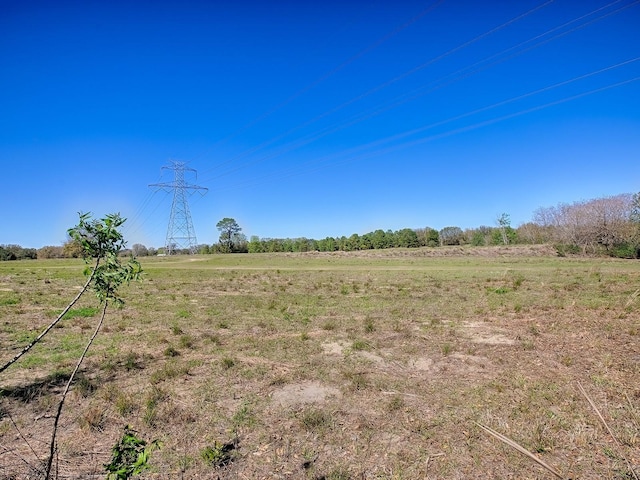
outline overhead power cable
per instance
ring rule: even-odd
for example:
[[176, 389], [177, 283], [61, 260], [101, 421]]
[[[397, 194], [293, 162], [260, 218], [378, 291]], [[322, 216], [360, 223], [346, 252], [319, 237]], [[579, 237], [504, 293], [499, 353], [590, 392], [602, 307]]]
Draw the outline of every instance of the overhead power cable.
[[[163, 203], [166, 198], [170, 195], [170, 192], [164, 191], [164, 195], [155, 202], [155, 204], [150, 212], [145, 214], [141, 221], [137, 221], [137, 218], [140, 218], [145, 211], [143, 209], [138, 216], [134, 218], [131, 222], [127, 221], [123, 227], [127, 227], [126, 229], [122, 228], [127, 238], [133, 237], [141, 231], [142, 229], [154, 215]], [[151, 198], [155, 197], [158, 190], [156, 190], [151, 194]]]
[[[436, 0], [430, 4], [416, 15], [398, 27], [389, 32], [318, 78], [269, 110], [260, 115], [242, 127], [226, 137], [220, 140], [211, 149], [193, 159], [198, 159], [203, 157], [212, 150], [215, 146], [231, 139], [262, 121], [325, 81], [349, 65], [353, 63], [361, 57], [367, 54], [419, 20], [421, 18], [445, 1], [443, 0]], [[218, 164], [210, 170], [217, 169], [232, 162], [235, 158], [231, 158]]]
[[[292, 128], [287, 131], [235, 156], [224, 162], [217, 167], [228, 164], [245, 157], [270, 145], [301, 129], [310, 125], [317, 121], [341, 110], [348, 106], [365, 98], [447, 57], [509, 26], [518, 21], [523, 19], [554, 2], [556, 0], [546, 0], [546, 1], [523, 13], [518, 15], [503, 23], [421, 64], [335, 107], [307, 121]], [[233, 173], [257, 162], [253, 161], [238, 166], [218, 174], [215, 178]]]
[[[487, 106], [415, 129], [362, 145], [346, 151], [305, 162], [307, 166], [313, 163], [319, 164], [314, 169], [294, 167], [284, 172], [279, 172], [277, 179], [282, 179], [293, 176], [312, 173], [320, 170], [349, 162], [359, 161], [375, 156], [387, 154], [402, 148], [406, 148], [430, 141], [482, 127], [546, 108], [564, 103], [637, 81], [640, 77], [636, 77], [536, 106], [516, 112], [437, 134], [400, 144], [378, 149], [371, 152], [358, 153], [364, 150], [380, 146], [450, 123], [536, 95], [625, 65], [639, 61], [640, 57], [639, 57], [561, 82]], [[266, 175], [253, 182], [228, 186], [232, 189], [254, 186], [271, 177], [271, 175]], [[345, 156], [349, 158], [342, 158], [330, 163], [325, 161]]]
[[[620, 11], [640, 2], [637, 0], [614, 11], [602, 15], [584, 24], [579, 25], [568, 31], [563, 32], [535, 44], [526, 49], [514, 53], [509, 57], [500, 60], [499, 57], [531, 42], [542, 38], [565, 27], [588, 17], [622, 1], [617, 0], [606, 5], [553, 28], [490, 56], [429, 83], [428, 85], [412, 92], [421, 91], [420, 95], [415, 95], [407, 99], [401, 96], [384, 106], [376, 107], [338, 123], [301, 138], [281, 147], [276, 151], [222, 172], [210, 179], [217, 179], [264, 161], [272, 159], [306, 145], [326, 136], [370, 118], [414, 99], [484, 70], [523, 53], [543, 44], [572, 32]], [[295, 131], [307, 126], [355, 101], [354, 99], [308, 121], [276, 137], [234, 157], [229, 161], [238, 159], [255, 152]], [[489, 33], [505, 26], [545, 5], [545, 3], [475, 38], [478, 39]], [[499, 60], [470, 72], [466, 71], [496, 58]], [[457, 47], [448, 52], [462, 48]]]
[[367, 158], [383, 154], [390, 153], [400, 148], [406, 148], [434, 140], [465, 132], [507, 120], [530, 113], [561, 104], [618, 87], [640, 80], [640, 75], [632, 78], [612, 84], [594, 89], [540, 105], [492, 119], [487, 120], [471, 125], [463, 127], [409, 142], [383, 150], [377, 151], [362, 157], [359, 159]]

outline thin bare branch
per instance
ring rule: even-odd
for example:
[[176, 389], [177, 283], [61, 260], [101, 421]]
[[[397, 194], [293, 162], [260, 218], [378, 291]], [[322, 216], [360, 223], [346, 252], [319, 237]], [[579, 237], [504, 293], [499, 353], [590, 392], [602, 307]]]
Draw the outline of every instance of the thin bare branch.
[[43, 474], [41, 470], [30, 463], [20, 454], [16, 453], [15, 448], [9, 448], [2, 444], [0, 444], [0, 448], [6, 453], [14, 455], [19, 461], [27, 466], [29, 470], [39, 475]]
[[18, 427], [13, 418], [7, 411], [6, 413], [10, 420], [13, 426], [18, 433], [20, 437], [29, 448], [32, 453], [38, 461], [40, 463], [42, 463], [42, 461], [34, 450], [31, 445], [24, 436], [21, 431]]
[[635, 408], [631, 400], [626, 392], [625, 393], [625, 397], [629, 405], [629, 410], [632, 415], [636, 428], [640, 429], [640, 421], [638, 420], [638, 416], [635, 410]]
[[48, 326], [30, 343], [26, 346], [8, 362], [0, 368], [0, 373], [1, 373], [17, 361], [42, 339], [50, 330], [56, 326], [56, 325], [81, 297], [90, 285], [94, 277], [99, 262], [98, 258], [92, 272], [86, 283], [78, 294], [49, 326]]
[[71, 385], [88, 351], [99, 332], [105, 318], [108, 304], [108, 300], [104, 300], [103, 310], [95, 330], [88, 342], [84, 350], [77, 363], [75, 368], [67, 382], [60, 401], [58, 405], [57, 413], [55, 418], [50, 447], [50, 451], [46, 469], [45, 479], [49, 480], [53, 461], [54, 454], [56, 453], [56, 440], [58, 425], [64, 402], [69, 391]]
[[503, 442], [520, 452], [531, 459], [550, 472], [560, 479], [564, 479], [564, 476], [557, 471], [546, 463], [518, 444], [514, 441], [494, 430], [486, 426], [479, 423], [475, 422], [476, 424], [488, 433]]
[[640, 295], [640, 289], [638, 289], [630, 295], [628, 300], [627, 301], [624, 306], [625, 309], [631, 306], [634, 302]]
[[577, 382], [579, 390], [580, 390], [596, 413], [598, 417], [614, 441], [626, 463], [629, 470], [635, 479], [638, 480], [638, 477], [629, 461], [622, 451], [622, 446], [605, 420], [601, 414], [599, 410], [593, 401], [589, 396], [582, 386], [580, 382]]

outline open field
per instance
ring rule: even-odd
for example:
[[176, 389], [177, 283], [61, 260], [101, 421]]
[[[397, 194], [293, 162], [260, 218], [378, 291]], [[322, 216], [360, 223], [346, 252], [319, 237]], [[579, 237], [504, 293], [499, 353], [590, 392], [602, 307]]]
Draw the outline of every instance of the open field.
[[[146, 478], [301, 479], [384, 479], [553, 478], [549, 472], [479, 428], [480, 423], [506, 435], [571, 479], [634, 479], [627, 460], [640, 476], [640, 265], [637, 261], [555, 257], [546, 250], [505, 249], [427, 249], [378, 251], [369, 253], [224, 255], [143, 259], [144, 281], [121, 289], [127, 305], [121, 310], [111, 310], [64, 408], [59, 439], [59, 478], [103, 478], [110, 451], [128, 423], [146, 440], [159, 439], [163, 445], [152, 454]], [[99, 317], [97, 300], [88, 294], [47, 338], [19, 362], [0, 375], [0, 478], [27, 478], [30, 466], [45, 458], [59, 394]], [[3, 364], [57, 315], [85, 283], [80, 260], [0, 262], [0, 360]], [[614, 441], [577, 385], [582, 384], [620, 443]], [[223, 454], [219, 445], [233, 443], [231, 451]], [[450, 255], [432, 256], [436, 250]]]

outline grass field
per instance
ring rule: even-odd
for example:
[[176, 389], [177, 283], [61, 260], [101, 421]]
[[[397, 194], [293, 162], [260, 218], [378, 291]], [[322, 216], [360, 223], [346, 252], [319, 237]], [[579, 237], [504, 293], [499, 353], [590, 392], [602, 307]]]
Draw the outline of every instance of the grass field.
[[[111, 310], [65, 405], [59, 438], [59, 478], [103, 478], [111, 448], [129, 424], [146, 440], [160, 439], [162, 446], [152, 454], [145, 478], [304, 479], [382, 479], [553, 478], [550, 473], [516, 450], [486, 433], [479, 423], [502, 433], [571, 479], [631, 479], [640, 470], [640, 265], [637, 261], [585, 258], [561, 258], [524, 249], [456, 248], [342, 253], [223, 255], [142, 259], [144, 281], [121, 289], [127, 305], [121, 310]], [[100, 316], [97, 300], [88, 294], [49, 335], [19, 362], [0, 375], [0, 478], [26, 478], [31, 467], [47, 456], [53, 419], [61, 389]], [[64, 308], [85, 281], [80, 260], [0, 262], [0, 362], [6, 362]], [[618, 440], [613, 439], [579, 388], [581, 384]]]

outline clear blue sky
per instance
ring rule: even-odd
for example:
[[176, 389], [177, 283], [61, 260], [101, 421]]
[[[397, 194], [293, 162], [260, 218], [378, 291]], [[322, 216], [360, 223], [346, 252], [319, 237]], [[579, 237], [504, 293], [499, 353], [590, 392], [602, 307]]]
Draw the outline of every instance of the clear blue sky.
[[172, 195], [147, 187], [154, 182], [172, 182], [171, 172], [160, 170], [171, 160], [183, 161], [198, 172], [197, 178], [187, 175], [188, 182], [209, 188], [208, 194], [188, 197], [199, 243], [215, 243], [219, 237], [215, 225], [223, 217], [235, 217], [247, 236], [321, 238], [368, 232], [377, 229], [493, 225], [502, 212], [510, 213], [514, 226], [530, 220], [535, 208], [640, 190], [640, 3], [634, 0], [368, 1], [230, 1], [192, 2], [68, 1], [0, 1], [0, 206], [0, 244], [16, 243], [29, 248], [61, 244], [80, 210], [102, 215], [117, 211], [129, 219], [124, 231], [129, 244], [164, 245]]

